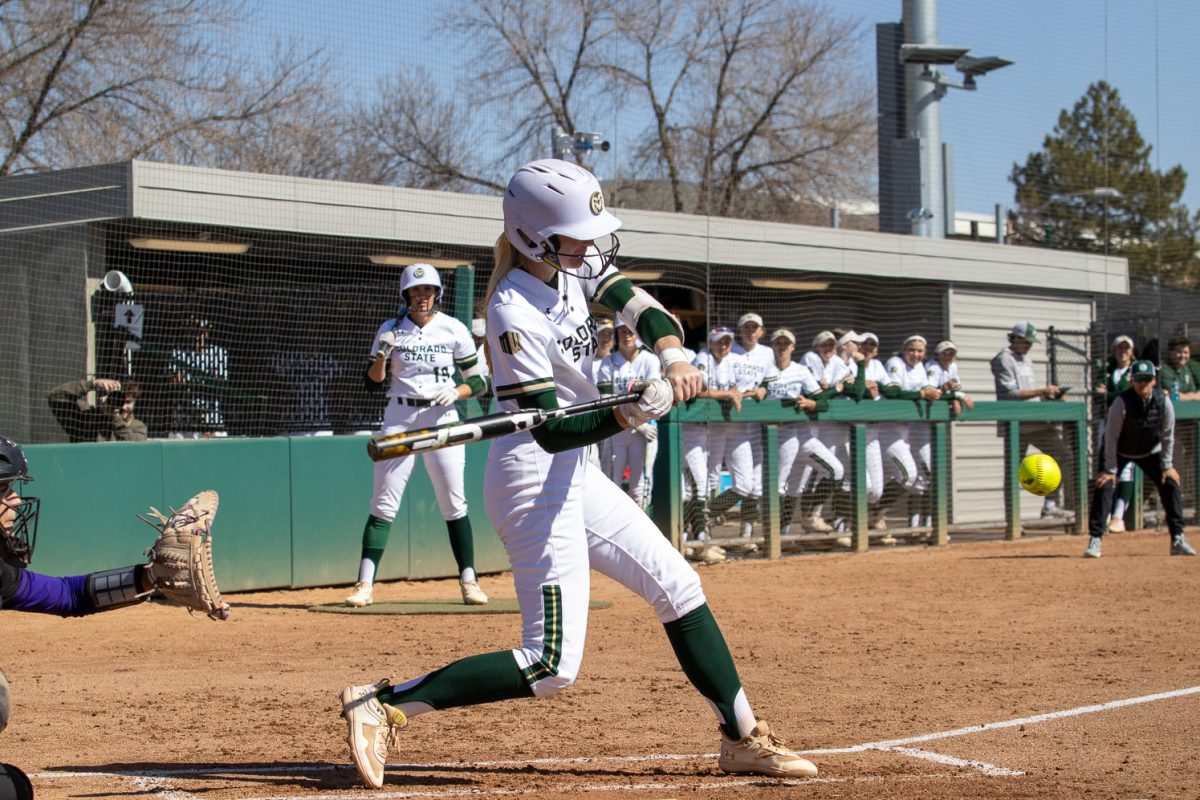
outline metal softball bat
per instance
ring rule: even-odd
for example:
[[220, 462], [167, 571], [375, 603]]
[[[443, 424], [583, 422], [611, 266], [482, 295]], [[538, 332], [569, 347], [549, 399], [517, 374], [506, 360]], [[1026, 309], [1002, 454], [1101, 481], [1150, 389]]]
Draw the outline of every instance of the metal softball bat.
[[533, 428], [552, 420], [637, 401], [641, 396], [641, 392], [627, 392], [555, 409], [535, 409], [504, 412], [445, 424], [425, 429], [376, 435], [367, 442], [368, 457], [377, 462], [450, 447], [474, 441], [486, 440]]

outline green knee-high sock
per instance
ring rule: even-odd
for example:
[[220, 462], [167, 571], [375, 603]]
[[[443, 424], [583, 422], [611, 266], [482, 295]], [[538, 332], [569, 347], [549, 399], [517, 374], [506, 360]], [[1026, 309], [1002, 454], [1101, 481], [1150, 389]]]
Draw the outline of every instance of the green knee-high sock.
[[362, 558], [370, 560], [374, 566], [377, 575], [379, 564], [387, 544], [392, 524], [390, 521], [384, 520], [370, 514], [363, 530], [362, 549]]
[[399, 686], [388, 687], [379, 691], [376, 696], [380, 701], [400, 708], [410, 717], [414, 711], [426, 710], [411, 707], [418, 704], [437, 710], [534, 696], [510, 649], [461, 659], [423, 677]]
[[469, 518], [463, 517], [459, 519], [446, 521], [450, 544], [460, 574], [467, 568], [474, 569], [473, 541], [472, 530]]
[[787, 526], [791, 524], [797, 503], [797, 498], [783, 494], [780, 501], [780, 522], [781, 526]]
[[709, 504], [708, 510], [710, 515], [715, 516], [724, 514], [740, 501], [743, 498], [732, 490], [726, 490], [715, 497]]
[[723, 720], [721, 727], [728, 738], [740, 739], [734, 702], [742, 686], [726, 642], [707, 604], [705, 604], [677, 620], [665, 623], [664, 627], [677, 658], [687, 678], [703, 696], [716, 706]]

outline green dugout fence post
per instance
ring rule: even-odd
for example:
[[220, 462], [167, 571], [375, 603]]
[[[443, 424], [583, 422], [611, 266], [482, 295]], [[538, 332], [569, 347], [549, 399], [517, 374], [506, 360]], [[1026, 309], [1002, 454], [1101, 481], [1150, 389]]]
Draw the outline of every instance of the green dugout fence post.
[[850, 425], [850, 433], [852, 464], [853, 494], [852, 528], [853, 546], [855, 552], [866, 552], [869, 546], [866, 474], [866, 424], [857, 422]]
[[781, 529], [779, 488], [779, 437], [777, 424], [769, 423], [762, 426], [763, 459], [762, 466], [762, 480], [763, 494], [761, 502], [764, 503], [764, 532], [767, 559], [781, 559]]
[[683, 469], [681, 431], [677, 410], [658, 421], [658, 450], [653, 468], [652, 519], [658, 527], [669, 539], [673, 547], [681, 550], [683, 545], [682, 494]]
[[1089, 471], [1087, 424], [1086, 418], [1073, 424], [1075, 451], [1075, 460], [1074, 471], [1076, 476], [1074, 490], [1074, 498], [1076, 511], [1072, 530], [1073, 534], [1082, 534], [1087, 531], [1089, 507], [1088, 501]]
[[1005, 523], [1006, 539], [1015, 540], [1021, 537], [1020, 490], [1018, 475], [1018, 468], [1021, 456], [1019, 422], [1009, 421], [1001, 423], [1004, 439], [1004, 468], [1005, 472], [1004, 493], [1006, 519]]
[[948, 422], [936, 421], [932, 423], [932, 450], [931, 454], [933, 479], [932, 494], [932, 520], [934, 544], [940, 546], [948, 544], [948, 476], [949, 468], [947, 440]]

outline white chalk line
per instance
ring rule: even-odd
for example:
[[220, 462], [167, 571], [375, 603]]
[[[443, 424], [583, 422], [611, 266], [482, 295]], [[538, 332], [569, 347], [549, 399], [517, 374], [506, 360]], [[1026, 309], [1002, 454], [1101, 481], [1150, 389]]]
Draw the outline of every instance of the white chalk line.
[[[833, 755], [877, 750], [959, 767], [972, 768], [985, 775], [1018, 776], [1024, 773], [990, 764], [907, 747], [907, 745], [1026, 725], [1031, 725], [1200, 693], [1200, 685], [1186, 688], [1030, 716], [896, 739], [867, 743], [841, 748], [826, 748], [801, 751], [804, 755]], [[148, 772], [126, 771], [39, 772], [31, 777], [41, 780], [56, 780], [104, 777], [131, 778], [142, 789], [170, 800], [193, 800], [195, 796], [166, 786], [162, 779], [195, 775], [271, 774], [349, 769], [348, 765], [301, 764], [252, 767], [191, 768]], [[631, 756], [607, 756], [413, 764], [387, 764], [388, 768], [413, 771], [453, 768], [489, 768], [538, 765], [562, 765], [604, 762], [626, 763], [710, 759], [718, 754], [666, 754]], [[538, 790], [501, 790], [458, 789], [447, 792], [362, 793], [362, 796], [389, 800], [402, 800], [406, 798], [524, 794]], [[340, 792], [335, 794], [304, 794], [271, 796], [244, 800], [325, 800], [358, 796], [353, 793]], [[875, 776], [863, 776], [851, 779], [815, 778], [798, 781], [770, 778], [769, 785], [801, 785], [820, 782], [863, 781]], [[577, 791], [623, 791], [635, 788], [630, 785], [601, 785], [572, 788]], [[724, 779], [714, 784], [696, 784], [693, 788], [763, 783], [763, 779], [744, 781]], [[689, 787], [681, 784], [654, 783], [641, 786], [642, 791], [660, 788], [682, 789]], [[962, 777], [929, 775], [916, 777]]]

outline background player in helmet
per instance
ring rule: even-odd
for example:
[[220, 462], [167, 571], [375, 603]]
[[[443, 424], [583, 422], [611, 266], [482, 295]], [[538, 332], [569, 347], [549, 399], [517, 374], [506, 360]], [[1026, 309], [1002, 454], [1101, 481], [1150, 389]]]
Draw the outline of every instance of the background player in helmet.
[[646, 383], [638, 402], [557, 420], [492, 441], [484, 490], [489, 514], [509, 555], [524, 626], [520, 648], [468, 657], [407, 683], [348, 686], [341, 695], [353, 759], [363, 781], [380, 787], [391, 730], [424, 712], [486, 702], [555, 694], [572, 684], [580, 668], [587, 624], [591, 569], [597, 569], [646, 599], [662, 623], [686, 675], [712, 705], [721, 729], [720, 767], [726, 771], [798, 776], [816, 774], [813, 765], [784, 747], [752, 713], [722, 634], [709, 610], [696, 573], [633, 502], [585, 459], [584, 446], [668, 413], [673, 403], [688, 400], [700, 390], [700, 372], [685, 361], [678, 322], [646, 293], [637, 289], [613, 267], [619, 221], [606, 210], [597, 179], [579, 166], [553, 159], [523, 165], [509, 183], [504, 196], [505, 235], [495, 245], [495, 267], [488, 289], [488, 347], [498, 399], [505, 408], [552, 408], [600, 396], [590, 379], [595, 327], [588, 306], [593, 301], [616, 311], [661, 358], [665, 379]]
[[[33, 480], [23, 449], [11, 439], [0, 435], [0, 609], [43, 613], [69, 617], [85, 616], [142, 602], [157, 588], [177, 600], [181, 600], [177, 592], [161, 583], [162, 572], [152, 562], [67, 577], [48, 576], [27, 569], [36, 546], [40, 498], [22, 495], [19, 490]], [[157, 522], [146, 520], [160, 530], [182, 520], [193, 518], [210, 532], [218, 501], [215, 492], [202, 492], [168, 519], [161, 515]], [[214, 619], [228, 619], [230, 606], [223, 603], [213, 581], [215, 606], [200, 609]], [[0, 730], [7, 724], [7, 698], [0, 706]]]
[[[612, 458], [605, 471], [619, 487], [628, 468], [628, 494], [643, 510], [648, 502], [647, 477], [653, 467], [653, 443], [657, 436], [657, 425], [652, 419], [634, 428], [625, 430], [611, 437]], [[599, 371], [598, 388], [602, 394], [609, 394], [623, 390], [634, 382], [660, 380], [661, 368], [659, 359], [641, 347], [636, 332], [622, 321], [616, 327], [617, 349], [602, 360]]]
[[[385, 321], [376, 332], [366, 378], [379, 385], [390, 379], [382, 433], [430, 427], [459, 420], [454, 403], [486, 390], [474, 340], [462, 322], [437, 310], [442, 288], [436, 268], [419, 262], [404, 268], [399, 288], [408, 310], [405, 315]], [[472, 535], [464, 489], [465, 451], [462, 447], [437, 450], [419, 455], [433, 483], [439, 508], [445, 520], [459, 574], [463, 601], [471, 605], [487, 604], [488, 598], [479, 587], [474, 569]], [[416, 456], [375, 462], [373, 491], [369, 515], [364, 527], [358, 582], [345, 604], [360, 607], [373, 603], [373, 585], [394, 519], [416, 463]], [[464, 382], [458, 385], [454, 379], [456, 369], [461, 372]]]

